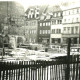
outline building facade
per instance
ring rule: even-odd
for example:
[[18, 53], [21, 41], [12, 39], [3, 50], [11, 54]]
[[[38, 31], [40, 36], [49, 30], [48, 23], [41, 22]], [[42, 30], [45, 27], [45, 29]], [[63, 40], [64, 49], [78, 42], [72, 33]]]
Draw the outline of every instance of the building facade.
[[30, 43], [37, 43], [37, 37], [38, 35], [37, 34], [38, 22], [37, 20], [27, 20], [26, 23], [25, 29], [25, 33], [26, 41]]
[[62, 43], [62, 35], [63, 29], [62, 22], [63, 14], [62, 10], [58, 10], [60, 11], [54, 11], [53, 13], [53, 17], [51, 19], [51, 29], [50, 40], [50, 44], [58, 44]]
[[61, 6], [51, 6], [53, 7], [46, 6], [44, 10], [44, 8], [41, 9], [40, 7], [31, 7], [27, 10], [26, 15], [26, 21], [25, 21], [26, 23], [24, 32], [26, 37], [26, 40], [30, 43], [43, 43], [58, 44], [67, 44], [67, 39], [70, 38], [71, 38], [72, 41], [70, 41], [74, 44], [75, 44], [79, 43], [80, 37], [80, 17], [79, 19], [80, 15], [80, 7], [72, 8], [63, 10], [59, 7]]
[[26, 12], [26, 19], [25, 24], [26, 22], [25, 27], [25, 33], [26, 41], [29, 43], [37, 43], [37, 39], [38, 35], [37, 33], [38, 27], [38, 23], [39, 13], [39, 9], [36, 5], [36, 8], [35, 6], [33, 7], [29, 7]]
[[45, 14], [41, 16], [41, 18], [38, 23], [38, 42], [41, 43], [49, 44], [50, 42], [50, 32], [51, 22], [50, 18], [51, 20], [51, 15], [47, 15]]
[[[26, 19], [25, 23], [26, 23], [25, 27], [25, 31], [26, 41], [30, 43], [38, 43], [38, 22], [43, 11], [44, 13], [46, 6], [31, 6], [33, 7], [29, 7], [26, 12]], [[43, 9], [43, 7], [44, 7], [44, 8]]]
[[72, 42], [71, 40], [72, 44], [78, 44], [79, 43], [80, 29], [80, 7], [78, 7], [69, 9], [63, 11], [63, 23], [62, 21], [63, 27], [63, 32], [62, 36], [63, 40], [63, 44], [67, 44], [67, 38], [71, 38]]

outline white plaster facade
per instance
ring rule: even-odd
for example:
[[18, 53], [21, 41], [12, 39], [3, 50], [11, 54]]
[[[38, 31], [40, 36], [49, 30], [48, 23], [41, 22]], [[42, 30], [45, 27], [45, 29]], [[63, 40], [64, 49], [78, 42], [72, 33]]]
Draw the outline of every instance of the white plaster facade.
[[79, 32], [80, 28], [80, 7], [78, 7], [69, 9], [63, 11], [63, 18], [62, 22], [63, 26], [63, 32], [62, 36], [63, 40], [63, 43], [67, 43], [67, 38], [72, 38], [73, 44], [75, 44], [79, 43], [79, 36], [80, 30]]
[[[52, 44], [52, 39], [56, 39], [54, 40], [60, 39], [61, 40], [60, 43], [62, 42], [62, 38], [63, 28], [62, 24], [59, 24], [55, 25], [51, 25], [51, 31], [50, 40], [50, 44]], [[57, 30], [61, 30], [60, 31], [58, 34]], [[54, 34], [52, 30], [55, 30], [55, 32]], [[59, 43], [55, 41], [54, 43]]]

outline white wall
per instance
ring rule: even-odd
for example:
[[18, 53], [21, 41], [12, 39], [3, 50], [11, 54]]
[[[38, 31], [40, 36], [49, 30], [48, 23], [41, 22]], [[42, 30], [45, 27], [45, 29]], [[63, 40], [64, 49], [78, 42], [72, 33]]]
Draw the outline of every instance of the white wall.
[[[51, 30], [52, 32], [52, 29], [61, 29], [61, 34], [63, 31], [63, 25], [62, 24], [59, 24], [55, 25], [51, 25]], [[51, 33], [51, 34], [52, 34], [53, 33]]]

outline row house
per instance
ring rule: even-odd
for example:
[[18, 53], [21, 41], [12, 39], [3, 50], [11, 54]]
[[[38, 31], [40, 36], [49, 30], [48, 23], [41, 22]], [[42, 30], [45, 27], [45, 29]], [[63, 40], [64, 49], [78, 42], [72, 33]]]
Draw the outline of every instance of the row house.
[[56, 43], [61, 43], [62, 41], [62, 11], [60, 7], [61, 6], [48, 6], [45, 14], [42, 15], [40, 21], [39, 19], [38, 30], [38, 42], [43, 43], [53, 44]]
[[50, 29], [51, 25], [51, 16], [53, 15], [47, 14], [48, 15], [44, 14], [40, 17], [40, 20], [38, 22], [38, 42], [41, 43], [45, 43], [49, 44], [50, 42], [50, 31], [51, 27]]
[[37, 20], [27, 20], [26, 23], [25, 29], [25, 33], [26, 41], [30, 43], [36, 43], [37, 41], [37, 37], [38, 35], [37, 34], [38, 22]]
[[51, 19], [51, 29], [50, 40], [50, 44], [58, 44], [62, 43], [62, 36], [63, 26], [62, 25], [63, 13], [62, 8], [61, 10], [60, 6], [53, 6], [52, 10], [53, 9], [52, 11], [53, 15]]
[[62, 20], [63, 28], [63, 32], [62, 36], [63, 40], [63, 44], [66, 44], [67, 42], [67, 38], [71, 38], [72, 41], [70, 41], [74, 44], [78, 44], [79, 42], [80, 30], [79, 32], [80, 28], [80, 7], [78, 7], [69, 9], [63, 11], [63, 22]]
[[25, 23], [26, 21], [25, 31], [26, 41], [33, 43], [43, 43], [58, 44], [67, 44], [67, 39], [70, 38], [71, 38], [72, 41], [70, 41], [74, 44], [76, 44], [80, 42], [79, 39], [80, 41], [80, 17], [79, 19], [80, 15], [80, 7], [73, 8], [64, 10], [61, 9], [60, 6], [53, 6], [49, 8], [49, 6], [41, 7], [42, 6], [38, 7], [38, 6], [36, 7], [31, 7], [27, 10], [26, 15], [26, 19]]
[[56, 11], [58, 12], [54, 12], [54, 15], [56, 14], [57, 15], [52, 17], [54, 18], [51, 19], [51, 29], [50, 40], [50, 44], [58, 44], [62, 43], [62, 34], [63, 30], [62, 21], [62, 11]]
[[[42, 7], [36, 6], [31, 6], [33, 7], [29, 7], [26, 12], [26, 19], [25, 24], [26, 22], [25, 27], [25, 33], [26, 41], [30, 43], [38, 43], [38, 24], [39, 16], [43, 13], [41, 12], [45, 12], [44, 11], [46, 7], [47, 6], [40, 6]], [[44, 8], [43, 9], [43, 7], [44, 7]]]
[[41, 6], [39, 7], [31, 7], [28, 9], [27, 10], [26, 15], [27, 13], [26, 18], [26, 22], [25, 31], [26, 39], [30, 44], [30, 42], [33, 43], [45, 43], [49, 44], [60, 43], [62, 42], [62, 11], [60, 7], [61, 6], [47, 6], [43, 7], [45, 6]]
[[25, 33], [26, 41], [30, 43], [34, 43], [37, 42], [37, 31], [38, 23], [38, 19], [37, 19], [39, 16], [39, 8], [37, 7], [29, 7], [26, 12], [26, 19], [25, 24], [26, 22], [25, 27]]

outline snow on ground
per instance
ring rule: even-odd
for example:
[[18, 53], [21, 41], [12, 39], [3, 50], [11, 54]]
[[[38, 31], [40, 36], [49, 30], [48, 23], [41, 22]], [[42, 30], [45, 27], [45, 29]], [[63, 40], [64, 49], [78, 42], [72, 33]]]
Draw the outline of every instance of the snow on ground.
[[40, 49], [39, 51], [31, 50], [30, 50], [18, 48], [14, 50], [9, 54], [12, 54], [12, 56], [2, 56], [4, 57], [4, 61], [19, 61], [17, 60], [25, 61], [25, 60], [29, 61], [34, 60], [34, 61], [39, 60], [44, 60], [48, 61], [52, 59], [50, 58], [53, 58], [61, 56], [66, 56], [68, 54], [64, 53], [66, 54], [62, 53], [58, 52], [60, 53], [57, 52], [56, 53], [54, 52], [40, 52]]

